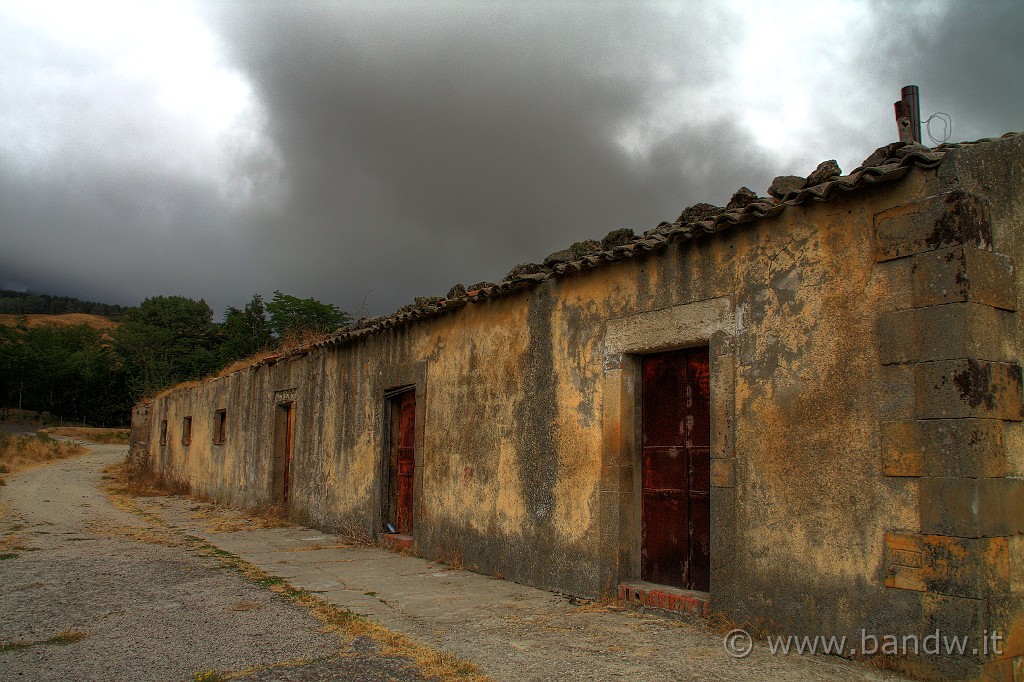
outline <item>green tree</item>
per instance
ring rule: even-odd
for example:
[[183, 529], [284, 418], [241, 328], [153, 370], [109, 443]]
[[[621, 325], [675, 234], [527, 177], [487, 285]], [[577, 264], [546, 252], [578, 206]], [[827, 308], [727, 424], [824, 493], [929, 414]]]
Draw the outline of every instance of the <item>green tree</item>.
[[158, 296], [145, 299], [138, 308], [129, 308], [124, 314], [121, 325], [114, 331], [114, 350], [122, 358], [127, 374], [127, 383], [133, 398], [148, 394], [172, 384], [201, 377], [216, 370], [220, 364], [218, 331], [212, 321], [213, 312], [204, 300], [197, 301], [181, 296]]
[[280, 340], [297, 337], [310, 333], [328, 333], [348, 325], [351, 321], [351, 317], [335, 305], [322, 303], [312, 298], [302, 299], [275, 291], [272, 300], [265, 305], [270, 316], [270, 328], [274, 336]]
[[103, 332], [86, 325], [64, 327], [42, 327], [33, 329], [0, 327], [0, 386], [5, 387], [0, 397], [0, 405], [49, 412], [55, 417], [71, 421], [84, 420], [101, 425], [127, 423], [131, 402], [126, 390], [120, 361], [111, 350], [109, 340]]
[[23, 338], [25, 331], [14, 327], [0, 325], [0, 405], [7, 407], [21, 408], [23, 402], [24, 384], [26, 370], [29, 365], [28, 350]]
[[221, 362], [226, 365], [235, 360], [249, 356], [272, 346], [273, 342], [265, 304], [260, 294], [254, 294], [250, 302], [241, 310], [232, 306], [226, 310], [224, 322], [220, 326], [222, 340], [220, 346]]

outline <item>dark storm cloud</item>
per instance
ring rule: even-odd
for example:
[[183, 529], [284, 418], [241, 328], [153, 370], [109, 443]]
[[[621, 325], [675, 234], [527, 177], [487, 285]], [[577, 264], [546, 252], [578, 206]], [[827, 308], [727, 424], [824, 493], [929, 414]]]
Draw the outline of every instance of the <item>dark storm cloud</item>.
[[[825, 3], [723, 8], [713, 3], [237, 3], [206, 4], [202, 16], [223, 51], [220, 79], [201, 84], [206, 67], [191, 61], [196, 39], [171, 33], [165, 56], [183, 61], [160, 75], [174, 81], [168, 93], [136, 74], [134, 59], [83, 48], [90, 30], [64, 43], [1, 21], [0, 130], [0, 282], [122, 304], [160, 293], [205, 297], [217, 311], [276, 289], [353, 308], [366, 300], [373, 314], [385, 314], [417, 295], [443, 295], [451, 284], [499, 279], [514, 265], [623, 226], [642, 232], [699, 200], [723, 204], [741, 184], [763, 193], [775, 174], [810, 172], [821, 159], [836, 157], [847, 170], [895, 135], [891, 104], [905, 83], [921, 85], [923, 113], [944, 110], [954, 117], [954, 141], [1020, 129], [1023, 91], [1020, 3]], [[232, 74], [252, 86], [252, 106], [233, 124], [211, 133], [204, 126], [217, 117], [217, 83], [233, 88]], [[788, 129], [784, 104], [801, 102], [799, 128]], [[825, 41], [820, 27], [840, 18], [855, 17]], [[198, 112], [191, 120], [177, 110], [183, 89]], [[130, 34], [160, 33], [163, 26], [132, 24]], [[185, 10], [173, 3], [159, 6], [164, 18]], [[759, 147], [788, 131], [786, 146]]]
[[223, 254], [231, 255], [230, 245], [208, 228], [213, 223], [231, 220], [219, 196], [204, 185], [161, 174], [113, 172], [107, 173], [71, 172], [69, 178], [20, 177], [0, 167], [0, 183], [6, 199], [0, 202], [0, 225], [20, 228], [4, 232], [0, 268], [6, 281], [27, 283], [41, 293], [66, 292], [95, 300], [135, 304], [147, 296], [163, 292], [210, 298], [218, 293], [218, 274], [225, 267], [241, 265], [224, 259]]
[[[258, 233], [266, 270], [294, 276], [324, 296], [358, 301], [372, 288], [372, 300], [384, 308], [405, 302], [415, 294], [443, 294], [454, 281], [496, 280], [520, 260], [538, 260], [578, 239], [600, 236], [625, 225], [641, 231], [676, 215], [687, 204], [709, 197], [722, 201], [763, 163], [744, 133], [712, 110], [684, 111], [664, 137], [631, 149], [618, 142], [641, 128], [662, 97], [694, 91], [723, 76], [715, 60], [716, 36], [725, 36], [728, 17], [690, 7], [680, 15], [623, 5], [564, 6], [532, 5], [430, 5], [317, 5], [318, 11], [290, 12], [280, 4], [224, 7], [216, 21], [269, 111], [275, 138], [286, 160], [293, 194], [285, 212], [262, 220]], [[338, 289], [326, 292], [325, 280]]]

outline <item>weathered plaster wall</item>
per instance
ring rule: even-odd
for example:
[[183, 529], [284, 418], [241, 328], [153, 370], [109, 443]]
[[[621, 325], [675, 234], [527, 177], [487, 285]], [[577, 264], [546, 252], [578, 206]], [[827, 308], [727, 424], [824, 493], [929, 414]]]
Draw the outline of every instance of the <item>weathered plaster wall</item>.
[[[870, 582], [881, 552], [878, 515], [913, 515], [905, 494], [890, 490], [878, 476], [876, 456], [880, 413], [891, 400], [880, 381], [881, 368], [873, 342], [877, 315], [892, 283], [874, 277], [870, 217], [907, 186], [865, 199], [827, 203], [735, 231], [679, 244], [654, 255], [539, 284], [516, 295], [465, 307], [454, 314], [219, 380], [163, 400], [172, 432], [186, 413], [194, 415], [193, 446], [184, 449], [173, 433], [164, 459], [172, 475], [184, 475], [201, 491], [233, 504], [267, 504], [274, 392], [294, 389], [297, 409], [291, 507], [297, 515], [331, 527], [355, 523], [372, 531], [383, 430], [383, 391], [388, 388], [419, 381], [422, 434], [416, 537], [420, 549], [439, 556], [460, 554], [468, 565], [546, 587], [593, 594], [598, 591], [598, 492], [602, 462], [602, 379], [607, 321], [721, 297], [734, 307], [738, 529], [743, 534], [735, 579], [760, 584], [760, 594], [776, 590], [779, 578], [792, 582], [794, 565], [824, 591], [854, 581]], [[227, 444], [212, 446], [212, 412], [226, 407], [229, 413]], [[709, 340], [667, 338], [646, 352]]]
[[[553, 278], [504, 296], [172, 393], [149, 406], [149, 448], [156, 469], [230, 505], [253, 506], [270, 504], [273, 410], [277, 401], [295, 400], [296, 416], [290, 514], [325, 529], [353, 528], [379, 534], [386, 390], [414, 384], [417, 398], [416, 550], [428, 557], [460, 559], [467, 568], [573, 594], [595, 596], [639, 575], [639, 421], [637, 360], [643, 352], [709, 344], [712, 358], [712, 606], [735, 617], [788, 633], [859, 635], [860, 631], [914, 633], [934, 622], [935, 601], [962, 597], [899, 585], [892, 538], [933, 537], [930, 492], [937, 480], [892, 464], [890, 437], [901, 429], [933, 428], [941, 400], [925, 385], [942, 362], [995, 361], [1009, 372], [1000, 414], [962, 413], [999, 422], [1006, 484], [1024, 472], [1024, 436], [1019, 419], [1021, 318], [985, 298], [1007, 276], [1020, 310], [1024, 245], [1020, 236], [1022, 143], [1017, 140], [960, 151], [936, 170], [912, 170], [904, 180], [802, 208], [575, 275]], [[929, 262], [971, 239], [947, 222], [967, 219], [933, 198], [957, 188], [991, 208], [991, 239], [958, 256], [972, 263], [978, 310], [946, 306]], [[1005, 601], [971, 596], [970, 609], [1004, 608], [1019, 640], [1021, 576], [1007, 558]], [[1021, 536], [1011, 522], [999, 530], [1008, 557], [1021, 566]], [[229, 411], [226, 444], [212, 445], [213, 414], [218, 408]], [[184, 415], [193, 415], [192, 445], [182, 447], [179, 428]], [[962, 331], [950, 347], [927, 344], [950, 329]], [[167, 446], [158, 446], [161, 418], [170, 424]], [[951, 395], [950, 410], [961, 410], [961, 397]]]
[[880, 423], [896, 418], [908, 408], [908, 387], [889, 375], [878, 359], [877, 318], [905, 292], [908, 282], [875, 269], [872, 216], [916, 193], [927, 193], [934, 180], [921, 172], [894, 191], [843, 200], [788, 215], [791, 219], [781, 230], [766, 224], [748, 233], [740, 245], [736, 384], [737, 418], [736, 560], [732, 595], [740, 612], [758, 612], [767, 622], [809, 633], [875, 627], [913, 619], [913, 605], [883, 594], [879, 576], [884, 539], [878, 528], [915, 527], [917, 512], [913, 491], [879, 477], [878, 452]]

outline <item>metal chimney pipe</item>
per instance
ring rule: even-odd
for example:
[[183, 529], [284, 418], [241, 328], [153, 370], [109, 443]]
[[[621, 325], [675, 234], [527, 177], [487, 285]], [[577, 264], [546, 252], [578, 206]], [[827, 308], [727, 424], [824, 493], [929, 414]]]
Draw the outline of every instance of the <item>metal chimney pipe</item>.
[[911, 126], [914, 141], [920, 144], [922, 137], [919, 98], [919, 89], [917, 85], [909, 85], [903, 87], [901, 91], [902, 98], [907, 104], [911, 119]]
[[901, 100], [894, 104], [900, 140], [909, 143], [921, 143], [921, 126], [919, 100], [919, 88], [915, 85], [903, 86], [901, 93]]

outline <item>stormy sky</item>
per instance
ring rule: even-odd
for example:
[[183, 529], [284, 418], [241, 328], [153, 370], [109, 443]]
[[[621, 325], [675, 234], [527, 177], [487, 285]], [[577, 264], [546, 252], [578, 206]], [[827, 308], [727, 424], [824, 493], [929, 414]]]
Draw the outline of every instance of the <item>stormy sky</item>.
[[773, 2], [769, 0], [665, 3], [471, 2], [66, 2], [2, 0], [0, 4], [0, 286], [128, 305], [161, 293], [205, 298], [217, 312], [277, 290], [383, 315], [418, 295], [444, 295], [455, 282], [497, 281], [514, 265], [624, 226], [641, 233], [700, 200], [721, 205], [743, 184], [763, 194], [776, 174], [808, 174], [820, 160], [835, 158], [846, 172], [896, 135], [892, 104], [906, 83], [921, 86], [923, 119], [940, 110], [953, 118], [952, 141], [971, 140], [1024, 128], [1024, 2]]

